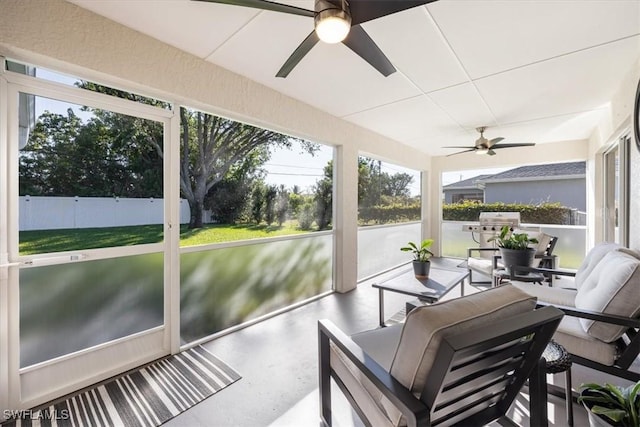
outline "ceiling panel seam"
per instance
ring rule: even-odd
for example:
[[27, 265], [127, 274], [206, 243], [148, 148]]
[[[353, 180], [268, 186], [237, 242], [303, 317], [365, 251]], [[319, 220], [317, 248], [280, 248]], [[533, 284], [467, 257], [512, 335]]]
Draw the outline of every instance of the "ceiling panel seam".
[[[463, 63], [446, 36], [440, 26], [432, 15], [427, 6], [423, 6], [423, 7], [443, 41], [448, 50], [450, 51], [461, 68], [468, 81], [472, 86], [475, 92], [480, 99], [482, 103], [490, 114], [493, 121], [493, 125], [498, 125], [495, 113], [491, 108], [480, 92]], [[480, 125], [489, 126], [488, 122]], [[442, 109], [439, 105], [432, 100], [438, 107]]]
[[524, 124], [532, 122], [551, 119], [556, 118], [565, 117], [589, 113], [594, 112], [607, 110], [608, 107], [601, 107], [599, 108], [595, 108], [587, 110], [577, 111], [546, 116], [527, 119], [525, 120], [512, 121], [503, 123], [501, 126], [505, 127], [515, 125]]
[[231, 34], [221, 43], [211, 51], [208, 55], [204, 56], [203, 60], [209, 61], [213, 55], [239, 33], [242, 31], [256, 19], [257, 17], [263, 13], [263, 11], [259, 11], [244, 24]]
[[510, 72], [516, 70], [526, 68], [530, 66], [539, 64], [575, 54], [598, 48], [636, 37], [640, 37], [640, 32], [635, 34], [623, 37], [613, 40], [601, 43], [587, 47], [564, 53], [532, 62], [507, 69], [486, 75], [473, 79], [473, 81], [477, 81]]

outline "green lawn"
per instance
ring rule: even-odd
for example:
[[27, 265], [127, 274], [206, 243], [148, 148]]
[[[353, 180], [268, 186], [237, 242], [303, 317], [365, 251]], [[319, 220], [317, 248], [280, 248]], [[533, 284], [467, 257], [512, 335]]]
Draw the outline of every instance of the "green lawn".
[[[51, 230], [21, 231], [19, 237], [19, 250], [21, 255], [111, 247], [156, 243], [162, 241], [162, 225], [147, 225], [119, 227]], [[211, 243], [217, 243], [258, 238], [307, 233], [309, 232], [295, 228], [294, 223], [285, 223], [282, 227], [250, 224], [228, 225], [208, 225], [200, 229], [190, 230], [185, 226], [181, 226], [180, 235], [181, 246], [188, 246]]]

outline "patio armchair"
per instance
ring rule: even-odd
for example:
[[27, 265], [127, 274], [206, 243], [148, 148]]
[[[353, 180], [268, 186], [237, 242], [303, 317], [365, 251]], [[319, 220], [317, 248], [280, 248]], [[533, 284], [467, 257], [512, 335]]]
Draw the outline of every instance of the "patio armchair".
[[[492, 284], [493, 280], [473, 280], [473, 272], [479, 273], [491, 279], [494, 269], [505, 267], [500, 262], [501, 258], [499, 248], [476, 247], [467, 249], [467, 266], [469, 273], [469, 280], [470, 284]], [[514, 232], [526, 232], [529, 236], [538, 240], [538, 244], [535, 246], [536, 252], [533, 267], [547, 268], [554, 269], [557, 267], [557, 256], [553, 255], [553, 251], [557, 242], [557, 237], [546, 234], [547, 233], [524, 230], [514, 230]], [[545, 277], [551, 286], [554, 277], [550, 274]]]
[[562, 312], [553, 307], [535, 309], [536, 299], [509, 284], [456, 299], [416, 308], [408, 314], [404, 323], [348, 336], [328, 320], [319, 320], [319, 368], [321, 421], [324, 426], [332, 425], [331, 379], [333, 379], [366, 426], [484, 425], [496, 420], [502, 425], [517, 425], [505, 416], [524, 383], [529, 379], [531, 425], [547, 426], [545, 364], [541, 356], [562, 317]]
[[[554, 340], [565, 347], [570, 354], [573, 362], [599, 371], [635, 382], [640, 380], [640, 373], [630, 370], [640, 351], [640, 253], [631, 250], [614, 243], [603, 243], [596, 246], [590, 251], [577, 271], [549, 270], [552, 274], [574, 276], [575, 288], [548, 288], [513, 282], [513, 285], [537, 297], [539, 305], [554, 305], [566, 314], [554, 335]], [[531, 271], [541, 271], [532, 267]]]

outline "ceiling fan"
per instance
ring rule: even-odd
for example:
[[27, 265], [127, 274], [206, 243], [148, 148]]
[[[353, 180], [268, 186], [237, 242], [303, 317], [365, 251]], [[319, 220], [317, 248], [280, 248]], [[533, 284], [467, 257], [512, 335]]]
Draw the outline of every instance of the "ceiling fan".
[[435, 1], [435, 0], [315, 0], [314, 11], [298, 7], [264, 0], [193, 0], [255, 8], [259, 9], [292, 14], [314, 18], [315, 30], [310, 33], [291, 55], [277, 73], [276, 77], [286, 77], [307, 53], [321, 40], [327, 43], [343, 43], [377, 70], [386, 77], [397, 71], [386, 56], [365, 31], [360, 24], [371, 20]]
[[491, 155], [491, 156], [496, 154], [494, 150], [506, 148], [522, 147], [527, 146], [534, 146], [536, 143], [524, 143], [498, 144], [505, 138], [501, 137], [494, 138], [490, 140], [484, 137], [483, 133], [487, 128], [486, 126], [482, 126], [475, 129], [480, 133], [480, 137], [475, 141], [475, 145], [473, 147], [463, 146], [448, 146], [442, 148], [465, 148], [465, 150], [447, 155], [447, 157], [454, 155], [473, 151], [477, 154], [482, 155], [482, 154]]

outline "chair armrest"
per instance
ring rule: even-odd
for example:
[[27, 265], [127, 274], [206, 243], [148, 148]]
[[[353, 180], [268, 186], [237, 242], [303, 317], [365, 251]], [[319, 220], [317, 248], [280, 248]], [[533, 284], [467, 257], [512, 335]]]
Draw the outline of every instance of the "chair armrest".
[[532, 267], [518, 266], [518, 270], [522, 271], [538, 273], [547, 274], [551, 274], [560, 276], [564, 276], [575, 277], [576, 273], [575, 271], [558, 269], [540, 268]]
[[[546, 264], [551, 266], [549, 267], [541, 267], [543, 268], [547, 268], [555, 270], [557, 270], [557, 259], [558, 259], [557, 255], [546, 255], [542, 254], [544, 255], [535, 255], [535, 259], [539, 259], [540, 260], [540, 264]], [[548, 260], [548, 264], [544, 262]]]
[[332, 341], [356, 367], [389, 401], [395, 405], [406, 418], [409, 426], [426, 426], [430, 424], [430, 410], [423, 402], [418, 399], [405, 387], [394, 378], [387, 371], [368, 355], [348, 336], [329, 320], [318, 320], [320, 363], [320, 370], [325, 365], [330, 367], [330, 360], [321, 360], [329, 355], [328, 343]]
[[625, 326], [635, 328], [640, 328], [640, 318], [632, 318], [610, 314], [585, 310], [577, 308], [550, 304], [543, 302], [538, 302], [537, 307], [553, 306], [559, 309], [569, 316], [583, 318], [601, 322]]
[[469, 248], [467, 249], [467, 253], [468, 257], [472, 257], [472, 252], [478, 252], [479, 254], [482, 252], [494, 252], [492, 253], [498, 252], [499, 249], [497, 248], [483, 248], [480, 247], [476, 248]]

